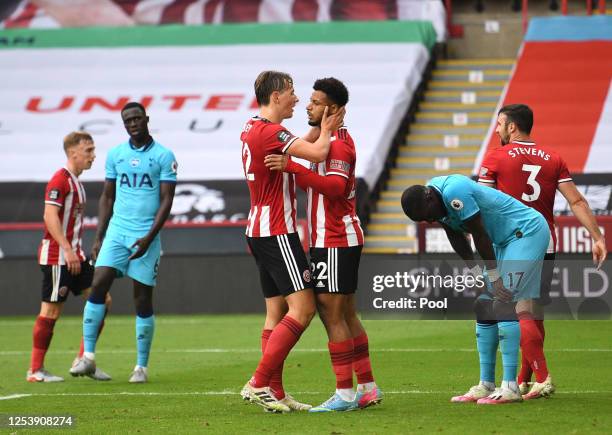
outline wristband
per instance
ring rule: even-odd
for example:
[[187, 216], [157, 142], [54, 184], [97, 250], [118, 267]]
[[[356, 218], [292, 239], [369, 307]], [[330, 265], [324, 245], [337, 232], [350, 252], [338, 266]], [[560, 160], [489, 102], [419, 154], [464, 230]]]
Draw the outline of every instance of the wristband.
[[488, 269], [487, 272], [489, 279], [490, 282], [492, 283], [500, 279], [500, 276], [496, 268], [492, 269]]
[[471, 274], [475, 277], [480, 276], [484, 275], [483, 274], [481, 267], [479, 265], [475, 265], [475, 266], [470, 269], [469, 269]]

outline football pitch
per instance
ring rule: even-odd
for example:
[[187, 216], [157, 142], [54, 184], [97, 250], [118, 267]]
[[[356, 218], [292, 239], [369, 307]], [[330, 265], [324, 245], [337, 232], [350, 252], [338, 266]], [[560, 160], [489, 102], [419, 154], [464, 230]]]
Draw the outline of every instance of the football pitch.
[[[612, 429], [612, 321], [547, 321], [546, 349], [549, 365], [558, 389], [553, 398], [500, 406], [449, 403], [450, 396], [465, 391], [478, 380], [478, 358], [475, 350], [474, 323], [469, 321], [364, 321], [370, 338], [370, 353], [375, 376], [385, 395], [382, 405], [354, 412], [327, 414], [266, 414], [260, 407], [242, 402], [238, 392], [254, 370], [260, 355], [260, 337], [263, 315], [158, 316], [149, 369], [149, 383], [132, 385], [127, 382], [135, 361], [134, 317], [110, 315], [98, 345], [97, 358], [98, 365], [114, 377], [110, 382], [96, 382], [87, 378], [71, 378], [67, 372], [77, 350], [81, 334], [81, 319], [76, 317], [63, 317], [56, 326], [52, 345], [46, 359], [46, 368], [54, 374], [66, 377], [65, 383], [31, 384], [24, 380], [29, 361], [34, 316], [0, 319], [0, 415], [73, 415], [74, 427], [65, 432], [110, 433], [199, 432], [222, 433], [323, 433], [332, 434], [379, 433], [610, 433]], [[318, 404], [330, 396], [335, 386], [323, 328], [316, 317], [286, 362], [284, 376], [285, 389], [301, 401]], [[498, 357], [498, 381], [502, 363]]]

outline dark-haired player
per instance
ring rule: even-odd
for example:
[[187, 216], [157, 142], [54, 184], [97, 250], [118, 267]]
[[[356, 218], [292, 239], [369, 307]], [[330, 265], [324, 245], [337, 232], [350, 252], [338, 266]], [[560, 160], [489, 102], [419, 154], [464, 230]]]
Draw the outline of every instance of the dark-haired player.
[[[521, 307], [518, 313], [521, 331], [522, 367], [517, 379], [525, 400], [551, 395], [556, 389], [549, 374], [544, 352], [544, 339], [543, 306], [550, 302], [549, 294], [553, 272], [556, 244], [556, 233], [554, 227], [553, 208], [557, 189], [565, 197], [578, 220], [589, 232], [593, 240], [593, 261], [600, 267], [607, 254], [605, 241], [588, 204], [573, 182], [565, 162], [559, 154], [552, 149], [535, 143], [530, 136], [533, 125], [533, 111], [523, 103], [503, 106], [498, 113], [496, 131], [502, 146], [489, 151], [483, 160], [479, 173], [479, 183], [499, 189], [538, 211], [546, 218], [551, 234], [550, 244], [546, 254], [542, 278], [540, 298], [533, 300], [531, 304]], [[528, 384], [533, 372], [537, 380], [529, 390]]]
[[[70, 291], [76, 295], [83, 293], [87, 296], [92, 282], [93, 268], [86, 259], [82, 246], [83, 218], [86, 200], [85, 189], [78, 178], [84, 170], [90, 169], [95, 159], [95, 145], [91, 135], [85, 132], [73, 132], [64, 137], [64, 151], [67, 157], [66, 166], [55, 173], [47, 185], [45, 192], [45, 203], [44, 214], [45, 232], [38, 251], [38, 259], [43, 275], [43, 283], [41, 309], [34, 326], [31, 362], [26, 378], [30, 382], [62, 382], [63, 378], [50, 374], [44, 367], [44, 359], [51, 342], [54, 327]], [[98, 368], [87, 375], [97, 380], [111, 380], [109, 376]], [[105, 301], [105, 314], [111, 303], [109, 294]], [[83, 354], [83, 340], [79, 355]], [[101, 331], [103, 322], [96, 333]]]
[[[472, 234], [476, 249], [485, 263], [491, 291], [482, 293], [476, 300], [475, 308], [477, 317], [476, 336], [480, 362], [480, 382], [463, 395], [452, 397], [451, 402], [476, 402], [480, 404], [503, 404], [523, 401], [516, 380], [520, 339], [520, 330], [515, 311], [539, 297], [542, 264], [550, 238], [549, 229], [543, 216], [505, 193], [485, 187], [460, 174], [433, 178], [426, 186], [414, 185], [404, 191], [401, 201], [405, 214], [414, 221], [439, 222], [444, 228], [454, 250], [470, 267], [474, 267], [474, 253], [464, 233]], [[495, 388], [495, 364], [498, 344], [501, 348], [503, 372], [501, 388]]]
[[83, 357], [70, 371], [73, 376], [85, 375], [95, 371], [95, 348], [97, 340], [96, 332], [104, 314], [103, 302], [115, 278], [127, 275], [132, 279], [136, 312], [137, 363], [129, 380], [132, 384], [146, 382], [148, 377], [147, 368], [151, 344], [154, 335], [155, 321], [153, 313], [152, 292], [156, 282], [161, 250], [160, 231], [170, 212], [176, 184], [177, 164], [173, 153], [152, 138], [148, 129], [149, 118], [142, 104], [132, 102], [123, 107], [121, 115], [129, 140], [109, 150], [106, 162], [106, 179], [103, 192], [99, 202], [99, 221], [92, 254], [96, 262], [91, 294], [85, 307], [83, 317], [83, 331], [85, 350]]
[[[336, 379], [336, 393], [329, 399], [309, 412], [347, 411], [376, 404], [382, 400], [382, 393], [374, 381], [369, 355], [367, 335], [357, 315], [355, 297], [359, 264], [364, 238], [355, 206], [355, 176], [356, 154], [354, 142], [345, 125], [333, 132], [330, 150], [324, 162], [311, 163], [310, 170], [289, 160], [286, 156], [272, 155], [266, 157], [266, 164], [271, 169], [295, 173], [297, 184], [307, 192], [310, 252], [318, 312], [328, 334], [328, 346]], [[326, 107], [329, 114], [334, 114], [346, 105], [349, 97], [347, 87], [334, 77], [316, 80], [307, 110], [309, 126], [317, 127], [321, 124]], [[358, 381], [357, 393], [353, 390], [353, 368]]]
[[252, 378], [243, 388], [242, 396], [271, 411], [284, 412], [309, 409], [310, 405], [301, 404], [285, 393], [282, 387], [281, 377], [284, 360], [310, 322], [316, 310], [310, 268], [297, 233], [296, 220], [295, 180], [292, 174], [269, 170], [264, 163], [265, 156], [272, 153], [290, 155], [315, 161], [323, 161], [329, 152], [331, 132], [341, 125], [343, 110], [330, 117], [325, 113], [322, 120], [320, 136], [313, 143], [295, 136], [281, 125], [282, 120], [293, 117], [293, 111], [298, 99], [294, 92], [292, 79], [288, 74], [274, 71], [264, 71], [258, 75], [254, 85], [256, 97], [260, 110], [258, 115], [247, 121], [241, 134], [243, 167], [250, 194], [251, 205], [246, 232], [247, 241], [259, 269], [262, 289], [266, 303], [266, 316], [262, 338], [263, 355]]

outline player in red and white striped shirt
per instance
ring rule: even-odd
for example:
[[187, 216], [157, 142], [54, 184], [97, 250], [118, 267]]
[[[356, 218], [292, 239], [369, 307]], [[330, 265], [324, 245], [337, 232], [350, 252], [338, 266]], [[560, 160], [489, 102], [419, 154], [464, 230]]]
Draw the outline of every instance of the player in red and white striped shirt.
[[[95, 146], [91, 136], [84, 132], [72, 132], [64, 140], [64, 150], [67, 156], [67, 165], [55, 173], [47, 185], [45, 192], [45, 207], [44, 212], [45, 232], [38, 251], [38, 259], [43, 275], [43, 281], [41, 309], [34, 326], [31, 365], [26, 378], [29, 382], [58, 382], [64, 380], [60, 377], [52, 375], [44, 369], [44, 358], [50, 344], [55, 323], [59, 317], [69, 292], [78, 295], [90, 288], [93, 276], [93, 268], [87, 261], [82, 248], [83, 221], [86, 198], [84, 188], [78, 177], [85, 170], [90, 169], [95, 158]], [[109, 380], [109, 376], [100, 370], [90, 376], [98, 380]], [[83, 354], [83, 341], [81, 347], [78, 358]], [[106, 303], [108, 309], [111, 301], [109, 297]]]
[[294, 108], [299, 99], [294, 95], [293, 82], [288, 74], [272, 71], [261, 72], [255, 82], [255, 94], [261, 113], [246, 123], [241, 135], [243, 168], [250, 193], [251, 205], [246, 233], [248, 244], [259, 268], [262, 289], [266, 302], [266, 318], [262, 335], [262, 347], [263, 355], [252, 379], [243, 387], [243, 397], [274, 411], [306, 410], [311, 407], [300, 403], [284, 393], [282, 386], [282, 367], [286, 357], [312, 319], [316, 310], [309, 266], [296, 231], [296, 204], [294, 175], [268, 170], [263, 162], [267, 154], [286, 154], [315, 161], [323, 161], [329, 150], [331, 132], [342, 124], [343, 111], [338, 111], [335, 115], [323, 118], [320, 135], [314, 143], [295, 136], [279, 124], [285, 119], [292, 117]]
[[[552, 394], [555, 388], [549, 375], [543, 348], [544, 340], [543, 306], [550, 302], [549, 294], [553, 273], [556, 245], [556, 235], [553, 210], [556, 191], [559, 190], [569, 203], [573, 213], [587, 230], [593, 239], [593, 259], [599, 268], [607, 256], [606, 243], [588, 204], [573, 182], [565, 162], [560, 155], [552, 149], [535, 143], [530, 136], [533, 124], [533, 113], [529, 107], [523, 104], [515, 104], [502, 107], [498, 114], [496, 131], [502, 146], [489, 151], [483, 160], [479, 174], [479, 183], [499, 189], [540, 212], [546, 219], [551, 232], [551, 243], [547, 252], [543, 269], [539, 299], [519, 302], [516, 308], [521, 330], [522, 367], [517, 379], [524, 399], [532, 399]], [[536, 376], [536, 381], [530, 391], [527, 386], [533, 372]]]
[[[367, 335], [356, 313], [355, 293], [357, 286], [358, 269], [364, 238], [359, 219], [356, 213], [355, 180], [356, 153], [354, 143], [346, 127], [342, 126], [333, 132], [330, 150], [324, 162], [312, 163], [310, 170], [292, 161], [285, 156], [271, 155], [266, 158], [266, 164], [271, 169], [295, 173], [297, 185], [307, 191], [311, 264], [319, 313], [327, 332], [329, 340], [328, 346], [336, 379], [336, 394], [329, 400], [310, 412], [346, 411], [379, 403], [382, 399], [382, 393], [374, 381], [369, 355]], [[329, 113], [334, 113], [348, 103], [348, 91], [342, 82], [334, 78], [316, 80], [307, 110], [310, 126], [320, 125], [325, 107], [329, 107]], [[353, 389], [353, 368], [358, 378], [357, 395]]]

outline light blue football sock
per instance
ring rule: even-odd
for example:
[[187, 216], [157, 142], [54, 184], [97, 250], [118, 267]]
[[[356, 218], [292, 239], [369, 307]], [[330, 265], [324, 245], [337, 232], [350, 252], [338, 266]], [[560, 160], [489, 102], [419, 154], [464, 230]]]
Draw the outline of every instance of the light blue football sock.
[[143, 367], [147, 367], [149, 356], [155, 328], [155, 318], [152, 314], [150, 317], [143, 318], [139, 316], [136, 316], [136, 330], [137, 352], [137, 365]]
[[480, 380], [486, 382], [495, 383], [495, 370], [497, 349], [499, 340], [498, 323], [492, 324], [476, 323], [476, 334], [477, 346], [479, 354], [480, 368]]
[[498, 321], [500, 347], [502, 355], [503, 371], [503, 381], [516, 382], [518, 363], [518, 357], [520, 345], [520, 327], [518, 321]]
[[100, 326], [105, 316], [106, 308], [105, 304], [98, 304], [87, 301], [85, 305], [83, 316], [83, 332], [84, 352], [93, 354], [95, 351]]

